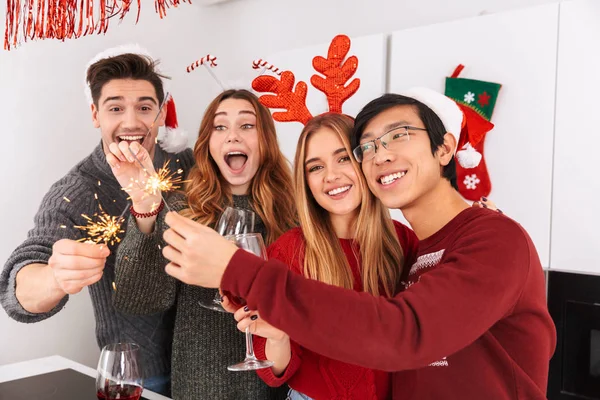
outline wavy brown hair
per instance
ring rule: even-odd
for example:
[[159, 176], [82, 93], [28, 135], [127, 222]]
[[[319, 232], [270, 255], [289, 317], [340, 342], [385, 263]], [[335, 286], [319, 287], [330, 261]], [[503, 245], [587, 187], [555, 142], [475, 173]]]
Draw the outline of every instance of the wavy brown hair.
[[362, 192], [362, 199], [358, 215], [353, 227], [355, 242], [358, 246], [362, 269], [361, 274], [364, 291], [378, 296], [382, 290], [389, 297], [393, 296], [397, 290], [404, 260], [403, 253], [389, 211], [370, 191], [358, 164], [351, 155], [350, 137], [353, 127], [353, 120], [343, 114], [327, 113], [318, 116], [309, 121], [301, 133], [297, 147], [294, 166], [296, 204], [300, 223], [305, 239], [304, 275], [309, 278], [349, 289], [353, 289], [353, 278], [349, 264], [331, 223], [328, 212], [318, 204], [311, 192], [306, 179], [305, 159], [307, 143], [311, 136], [323, 128], [327, 128], [338, 134], [349, 155], [359, 181], [358, 189]]
[[265, 225], [267, 233], [265, 244], [269, 245], [285, 232], [297, 225], [297, 216], [292, 195], [293, 191], [291, 172], [289, 163], [280, 150], [272, 117], [268, 109], [261, 104], [256, 96], [247, 90], [226, 90], [219, 95], [207, 106], [199, 131], [199, 135], [193, 150], [196, 163], [190, 172], [185, 190], [189, 209], [182, 210], [182, 214], [206, 225], [214, 226], [225, 208], [233, 204], [230, 186], [221, 173], [209, 150], [209, 141], [214, 129], [214, 118], [220, 103], [227, 99], [239, 99], [249, 101], [256, 112], [260, 159], [259, 167], [250, 185], [250, 201], [254, 210], [260, 217]]

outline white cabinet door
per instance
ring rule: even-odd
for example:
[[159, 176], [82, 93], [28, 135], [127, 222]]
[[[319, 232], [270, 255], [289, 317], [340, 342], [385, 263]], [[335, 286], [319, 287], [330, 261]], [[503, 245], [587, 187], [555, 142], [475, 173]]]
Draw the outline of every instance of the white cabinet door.
[[600, 211], [598, 205], [600, 193], [600, 159], [598, 142], [600, 137], [600, 110], [598, 96], [600, 92], [600, 1], [573, 1], [561, 3], [557, 92], [555, 156], [552, 216], [552, 241], [551, 268], [600, 273]]
[[445, 80], [459, 63], [466, 66], [460, 77], [496, 82], [502, 85], [492, 120], [496, 128], [488, 133], [485, 143], [485, 155], [492, 184], [491, 199], [508, 215], [523, 225], [533, 239], [544, 267], [549, 266], [554, 122], [559, 4], [542, 6], [395, 32], [392, 36], [389, 92], [399, 92], [411, 86], [425, 86], [443, 92]]

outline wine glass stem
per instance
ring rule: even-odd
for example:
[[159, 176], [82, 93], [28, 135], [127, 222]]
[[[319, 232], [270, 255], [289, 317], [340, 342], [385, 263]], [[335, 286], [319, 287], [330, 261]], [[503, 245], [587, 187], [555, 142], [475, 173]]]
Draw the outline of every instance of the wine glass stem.
[[253, 334], [249, 333], [249, 328], [248, 326], [245, 330], [246, 342], [246, 360], [251, 359], [256, 359], [255, 354], [254, 356], [253, 343], [252, 335]]

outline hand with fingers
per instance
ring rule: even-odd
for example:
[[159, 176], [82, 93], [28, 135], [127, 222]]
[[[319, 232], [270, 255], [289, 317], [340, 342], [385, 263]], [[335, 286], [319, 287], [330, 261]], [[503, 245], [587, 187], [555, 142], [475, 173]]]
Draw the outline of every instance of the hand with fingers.
[[187, 284], [200, 286], [208, 288], [218, 288], [225, 270], [234, 253], [238, 250], [237, 246], [220, 235], [215, 230], [173, 212], [168, 212], [164, 220], [170, 228], [164, 232], [163, 237], [168, 246], [163, 248], [163, 256], [171, 262], [165, 268], [166, 273]]
[[248, 332], [264, 339], [254, 341], [254, 346], [264, 346], [264, 353], [267, 359], [274, 363], [270, 370], [277, 376], [281, 376], [287, 369], [292, 359], [293, 345], [290, 339], [289, 335], [273, 326], [261, 318], [257, 311], [252, 311], [247, 307], [237, 307], [225, 296], [222, 297], [222, 306], [229, 312], [234, 313], [234, 317], [237, 322], [237, 328], [244, 333], [248, 328]]
[[121, 186], [128, 194], [131, 199], [134, 208], [137, 212], [142, 213], [152, 212], [161, 202], [161, 192], [153, 194], [144, 190], [147, 179], [156, 173], [153, 164], [152, 160], [147, 150], [137, 142], [132, 142], [130, 145], [126, 140], [119, 143], [114, 142], [109, 145], [109, 151], [106, 155], [106, 159], [111, 168], [113, 174]]
[[474, 207], [483, 208], [487, 208], [491, 210], [496, 211], [501, 214], [504, 214], [503, 211], [498, 208], [497, 207], [494, 202], [485, 197], [480, 197], [482, 198], [478, 201], [475, 202], [471, 205]]
[[[274, 327], [262, 319], [257, 311], [252, 311], [247, 307], [240, 308], [234, 313], [234, 317], [237, 322], [237, 328], [244, 333], [247, 327], [250, 333], [267, 339], [271, 341], [280, 342], [285, 342], [289, 341], [289, 336], [284, 332]], [[229, 300], [225, 297], [223, 303]]]
[[83, 243], [67, 239], [62, 239], [55, 243], [52, 250], [52, 255], [47, 263], [51, 269], [58, 287], [67, 294], [75, 294], [80, 292], [84, 288], [97, 282], [101, 279], [107, 258], [111, 252], [106, 245]]
[[240, 306], [234, 302], [230, 301], [228, 297], [229, 296], [224, 295], [222, 291], [219, 288], [219, 292], [221, 296], [221, 304], [224, 309], [228, 312], [233, 314], [241, 308], [243, 307], [241, 306]]

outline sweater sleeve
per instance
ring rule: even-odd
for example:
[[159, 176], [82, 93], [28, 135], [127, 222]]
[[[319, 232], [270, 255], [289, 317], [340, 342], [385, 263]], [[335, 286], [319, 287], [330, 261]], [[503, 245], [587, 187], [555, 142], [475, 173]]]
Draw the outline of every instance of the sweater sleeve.
[[[257, 370], [258, 376], [268, 385], [272, 387], [280, 387], [291, 379], [300, 368], [302, 361], [302, 349], [298, 344], [291, 340], [290, 339], [291, 353], [291, 359], [283, 375], [277, 376], [273, 373], [271, 368], [265, 368]], [[253, 340], [255, 355], [259, 360], [266, 360], [266, 339], [262, 337], [254, 335]]]
[[14, 250], [6, 262], [0, 277], [0, 302], [9, 316], [18, 322], [29, 323], [39, 322], [52, 316], [64, 308], [68, 300], [68, 294], [50, 312], [35, 314], [29, 312], [22, 307], [16, 296], [16, 277], [19, 271], [25, 266], [38, 263], [47, 264], [51, 256], [54, 243], [61, 239], [69, 239], [76, 240], [82, 238], [82, 232], [74, 227], [83, 223], [82, 213], [86, 213], [93, 208], [94, 199], [89, 194], [89, 186], [80, 176], [70, 174], [53, 184], [44, 197], [34, 218], [34, 227], [28, 232], [26, 240]]
[[[153, 314], [166, 311], [175, 304], [179, 284], [177, 280], [167, 274], [164, 269], [168, 262], [162, 254], [162, 250], [166, 245], [162, 237], [164, 232], [168, 228], [164, 221], [167, 210], [166, 208], [157, 216], [154, 231], [149, 234], [144, 234], [139, 230], [135, 217], [129, 216], [126, 234], [117, 251], [115, 284], [116, 289], [113, 293], [113, 303], [116, 309], [123, 313], [142, 315]], [[183, 209], [185, 204], [183, 196], [177, 194], [169, 197], [168, 201], [171, 209], [177, 211]]]
[[[300, 260], [297, 256], [299, 249], [300, 251], [301, 237], [300, 230], [296, 228], [283, 235], [268, 248], [268, 255], [269, 259], [278, 260], [287, 265], [290, 270], [298, 274], [302, 274], [300, 264]], [[272, 387], [277, 387], [281, 386], [291, 379], [299, 369], [302, 363], [302, 348], [295, 342], [290, 339], [291, 355], [290, 361], [282, 376], [276, 376], [273, 372], [271, 368], [266, 368], [257, 370], [258, 376], [268, 385]], [[254, 349], [256, 357], [263, 360], [267, 359], [266, 354], [266, 339], [255, 335], [253, 341]]]
[[387, 371], [397, 371], [422, 367], [440, 358], [449, 356], [472, 343], [513, 308], [521, 294], [530, 267], [530, 243], [521, 227], [507, 218], [498, 218], [478, 229], [465, 230], [457, 233], [452, 249], [448, 249], [439, 266], [421, 277], [420, 282], [390, 299], [327, 285], [295, 274], [278, 260], [264, 261], [244, 251], [237, 251], [225, 271], [221, 284], [224, 289], [244, 298], [252, 309], [257, 309], [265, 320], [286, 332], [300, 345], [325, 356], [369, 368]]

